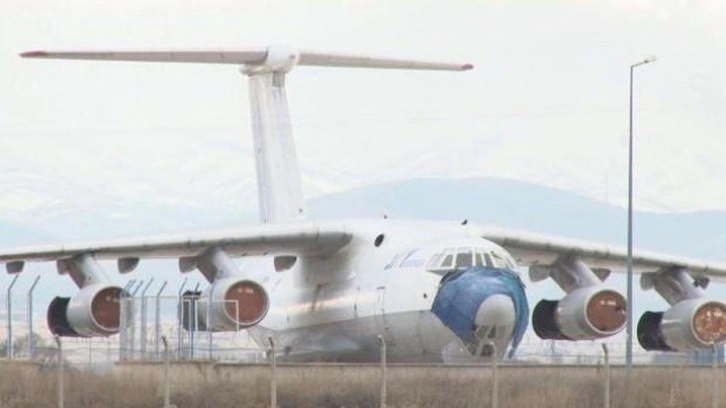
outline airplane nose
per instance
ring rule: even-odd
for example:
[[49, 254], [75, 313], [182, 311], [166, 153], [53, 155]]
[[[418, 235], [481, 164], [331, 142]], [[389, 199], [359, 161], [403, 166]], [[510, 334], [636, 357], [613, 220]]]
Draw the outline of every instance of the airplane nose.
[[[496, 345], [497, 350], [504, 351], [503, 349], [508, 343], [512, 336], [516, 320], [515, 318], [516, 314], [514, 304], [510, 297], [500, 294], [496, 294], [491, 296], [482, 302], [477, 311], [474, 321], [475, 324], [474, 335], [478, 344], [469, 348], [478, 356], [491, 355], [494, 351], [491, 347], [492, 342]], [[500, 355], [504, 353], [499, 352]]]
[[477, 311], [475, 318], [475, 324], [478, 326], [497, 326], [501, 325], [508, 326], [513, 326], [515, 321], [515, 311], [514, 304], [511, 298], [502, 294], [496, 294], [491, 296], [481, 303]]
[[478, 355], [486, 355], [491, 352], [489, 344], [494, 343], [497, 347], [502, 356], [507, 345], [511, 344], [510, 357], [521, 340], [528, 324], [529, 309], [522, 282], [516, 274], [508, 270], [484, 267], [476, 267], [465, 271], [454, 272], [444, 277], [431, 310], [442, 323], [458, 336], [472, 353]]

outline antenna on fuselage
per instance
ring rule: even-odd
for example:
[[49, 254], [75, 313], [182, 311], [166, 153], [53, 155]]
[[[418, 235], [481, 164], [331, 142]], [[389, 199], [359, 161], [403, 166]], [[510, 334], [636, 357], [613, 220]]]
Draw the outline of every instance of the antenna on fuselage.
[[157, 62], [172, 62], [230, 64], [242, 65], [241, 72], [249, 77], [251, 112], [255, 154], [260, 217], [264, 223], [294, 221], [304, 217], [303, 197], [298, 163], [285, 90], [285, 75], [297, 65], [331, 67], [463, 71], [473, 69], [472, 64], [458, 64], [412, 60], [305, 51], [301, 51], [285, 46], [238, 50], [204, 51], [36, 51], [21, 53], [22, 57], [33, 58]]

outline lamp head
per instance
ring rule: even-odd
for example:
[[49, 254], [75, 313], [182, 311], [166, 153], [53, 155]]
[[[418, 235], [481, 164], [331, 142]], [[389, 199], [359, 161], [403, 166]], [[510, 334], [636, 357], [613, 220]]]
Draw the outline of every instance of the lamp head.
[[632, 65], [631, 64], [631, 69], [643, 65], [656, 61], [656, 57], [654, 56], [649, 56], [643, 60]]

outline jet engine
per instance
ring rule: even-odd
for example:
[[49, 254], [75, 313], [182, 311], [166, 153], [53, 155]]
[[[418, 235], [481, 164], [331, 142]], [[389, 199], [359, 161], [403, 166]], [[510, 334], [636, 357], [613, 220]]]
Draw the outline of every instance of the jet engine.
[[591, 340], [611, 336], [622, 330], [625, 324], [627, 307], [625, 298], [619, 292], [597, 286], [587, 286], [572, 291], [559, 301], [542, 299], [533, 310], [532, 319], [534, 331], [540, 338], [550, 340]]
[[678, 302], [665, 312], [645, 312], [640, 318], [637, 329], [638, 342], [646, 350], [673, 351], [683, 351], [710, 348], [712, 344], [717, 344], [726, 340], [726, 307], [724, 303], [702, 299], [691, 299]]
[[56, 297], [51, 301], [47, 314], [48, 327], [54, 335], [70, 337], [96, 337], [113, 335], [119, 332], [121, 287], [100, 283], [86, 286], [81, 289], [72, 297]]
[[199, 299], [197, 308], [198, 318], [202, 326], [217, 331], [234, 331], [255, 325], [265, 317], [269, 308], [269, 298], [265, 289], [255, 281], [232, 277], [216, 279], [205, 291]]

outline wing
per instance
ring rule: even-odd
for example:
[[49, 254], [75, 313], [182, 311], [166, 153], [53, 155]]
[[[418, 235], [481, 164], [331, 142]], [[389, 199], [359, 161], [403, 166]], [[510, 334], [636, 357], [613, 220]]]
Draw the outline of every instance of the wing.
[[[562, 255], [573, 254], [578, 256], [591, 267], [624, 272], [627, 260], [627, 249], [604, 244], [578, 240], [574, 240], [497, 228], [487, 228], [482, 229], [481, 236], [498, 244], [506, 249], [523, 265], [549, 265]], [[726, 277], [726, 264], [722, 263], [709, 262], [664, 254], [638, 250], [633, 252], [633, 270], [638, 273], [655, 272], [662, 268], [679, 267], [687, 269], [691, 274], [718, 277]]]
[[242, 229], [228, 230], [173, 236], [149, 237], [90, 243], [81, 243], [66, 245], [54, 245], [0, 250], [0, 263], [6, 263], [8, 272], [12, 273], [21, 271], [25, 262], [38, 261], [51, 261], [70, 258], [84, 254], [92, 254], [97, 259], [179, 258], [197, 256], [208, 248], [217, 247], [234, 257], [261, 255], [324, 255], [336, 252], [350, 242], [352, 235], [346, 231], [342, 224], [326, 224], [302, 223], [300, 224], [284, 224], [264, 225]]

